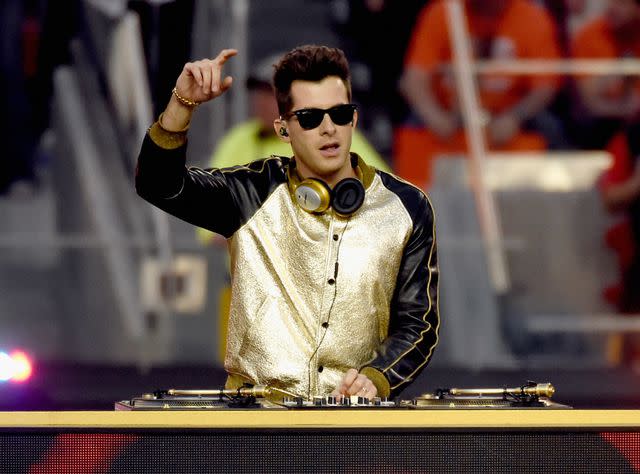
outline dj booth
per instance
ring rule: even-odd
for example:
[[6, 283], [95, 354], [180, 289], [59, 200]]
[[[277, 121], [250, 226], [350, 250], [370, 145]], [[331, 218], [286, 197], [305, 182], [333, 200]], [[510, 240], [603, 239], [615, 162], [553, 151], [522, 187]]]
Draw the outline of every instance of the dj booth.
[[395, 473], [442, 472], [543, 473], [562, 472], [615, 473], [640, 472], [640, 410], [582, 410], [563, 408], [476, 409], [466, 408], [415, 410], [373, 407], [363, 408], [319, 408], [315, 409], [238, 408], [219, 410], [154, 410], [99, 412], [0, 412], [0, 473], [161, 473], [252, 472], [269, 473], [296, 472]]

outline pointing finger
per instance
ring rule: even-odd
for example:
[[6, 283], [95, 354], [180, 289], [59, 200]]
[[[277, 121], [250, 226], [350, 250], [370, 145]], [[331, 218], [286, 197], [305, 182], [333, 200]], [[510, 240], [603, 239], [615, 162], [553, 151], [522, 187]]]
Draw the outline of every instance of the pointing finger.
[[235, 49], [224, 49], [217, 55], [216, 59], [221, 65], [225, 63], [228, 59], [238, 54], [238, 51]]

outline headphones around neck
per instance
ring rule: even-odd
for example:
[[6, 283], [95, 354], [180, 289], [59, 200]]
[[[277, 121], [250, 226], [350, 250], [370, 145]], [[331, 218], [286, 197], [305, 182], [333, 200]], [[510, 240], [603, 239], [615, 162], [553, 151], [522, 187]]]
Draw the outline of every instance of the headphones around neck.
[[[292, 186], [293, 194], [298, 205], [307, 212], [315, 214], [322, 214], [331, 208], [340, 216], [349, 217], [359, 209], [364, 202], [365, 194], [365, 189], [361, 181], [356, 178], [346, 178], [337, 183], [333, 189], [324, 181], [318, 178], [308, 178], [301, 181], [295, 169], [295, 161], [291, 161], [289, 181]], [[357, 168], [357, 157], [352, 154], [352, 167]]]

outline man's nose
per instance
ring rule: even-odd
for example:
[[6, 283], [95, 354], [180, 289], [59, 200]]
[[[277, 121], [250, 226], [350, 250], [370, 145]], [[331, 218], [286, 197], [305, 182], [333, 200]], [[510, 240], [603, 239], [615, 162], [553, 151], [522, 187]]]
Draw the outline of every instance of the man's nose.
[[332, 120], [329, 114], [325, 112], [323, 119], [320, 125], [321, 133], [334, 133], [336, 129], [336, 126]]

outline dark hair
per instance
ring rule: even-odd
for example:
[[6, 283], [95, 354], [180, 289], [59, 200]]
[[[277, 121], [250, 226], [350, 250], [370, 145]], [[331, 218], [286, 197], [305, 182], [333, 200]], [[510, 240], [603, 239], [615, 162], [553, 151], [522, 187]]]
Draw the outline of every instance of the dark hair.
[[320, 81], [329, 76], [337, 76], [343, 81], [347, 90], [348, 101], [351, 101], [351, 88], [349, 66], [344, 53], [341, 49], [315, 45], [305, 45], [296, 48], [284, 55], [275, 67], [273, 82], [280, 115], [283, 116], [291, 110], [293, 101], [290, 93], [293, 80]]

